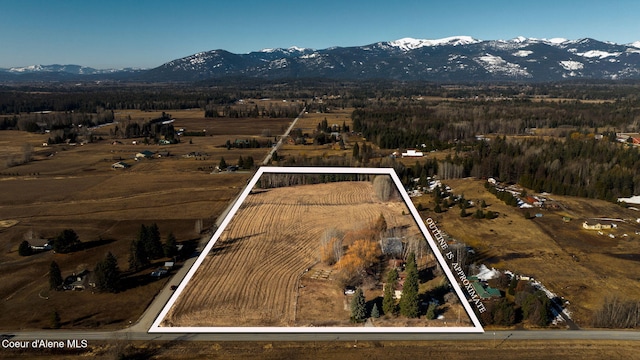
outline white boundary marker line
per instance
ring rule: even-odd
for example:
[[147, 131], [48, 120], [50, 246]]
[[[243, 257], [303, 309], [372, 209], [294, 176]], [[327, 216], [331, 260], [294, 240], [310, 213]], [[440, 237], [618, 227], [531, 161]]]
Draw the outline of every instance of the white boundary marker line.
[[[364, 168], [342, 167], [275, 167], [261, 166], [247, 185], [231, 209], [188, 272], [159, 314], [149, 329], [148, 333], [308, 333], [433, 333], [483, 333], [484, 329], [446, 262], [432, 236], [425, 225], [393, 168]], [[264, 173], [309, 174], [350, 174], [389, 175], [392, 179], [404, 201], [434, 254], [474, 326], [470, 327], [164, 327], [160, 325], [186, 286], [209, 253], [216, 242], [260, 178]]]

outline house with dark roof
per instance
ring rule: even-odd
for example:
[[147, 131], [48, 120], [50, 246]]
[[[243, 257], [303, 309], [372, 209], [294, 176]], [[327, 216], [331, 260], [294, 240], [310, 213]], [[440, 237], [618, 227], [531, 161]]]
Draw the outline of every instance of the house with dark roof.
[[120, 161], [121, 162], [117, 162], [111, 165], [112, 169], [125, 169], [130, 167], [130, 165], [124, 162]]
[[154, 152], [147, 150], [143, 150], [145, 151], [138, 152], [135, 156], [136, 159], [145, 158], [147, 158], [148, 159], [153, 157], [154, 156]]

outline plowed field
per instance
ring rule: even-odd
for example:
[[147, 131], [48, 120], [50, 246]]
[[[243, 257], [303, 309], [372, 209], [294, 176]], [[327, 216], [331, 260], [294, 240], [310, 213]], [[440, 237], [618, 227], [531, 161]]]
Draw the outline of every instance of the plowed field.
[[346, 231], [360, 228], [375, 220], [382, 212], [389, 226], [415, 226], [412, 217], [402, 213], [408, 213], [407, 205], [398, 200], [382, 202], [377, 199], [370, 182], [342, 182], [336, 183], [279, 188], [249, 195], [177, 301], [165, 321], [165, 326], [300, 326], [296, 321], [299, 281], [302, 274], [319, 261], [320, 237], [328, 227]]

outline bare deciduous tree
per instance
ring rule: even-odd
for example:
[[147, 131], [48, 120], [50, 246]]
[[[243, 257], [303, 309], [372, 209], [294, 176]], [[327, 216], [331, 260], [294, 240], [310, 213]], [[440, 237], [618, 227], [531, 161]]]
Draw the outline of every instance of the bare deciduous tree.
[[387, 201], [393, 197], [396, 193], [394, 184], [390, 177], [386, 175], [382, 175], [374, 177], [373, 184], [374, 191], [377, 197], [382, 201]]
[[320, 239], [321, 251], [321, 260], [326, 263], [330, 265], [334, 264], [340, 260], [344, 253], [344, 249], [343, 244], [344, 234], [340, 231], [334, 228], [326, 229]]
[[22, 163], [26, 164], [27, 163], [31, 161], [32, 157], [33, 147], [32, 145], [28, 143], [24, 143], [22, 147]]

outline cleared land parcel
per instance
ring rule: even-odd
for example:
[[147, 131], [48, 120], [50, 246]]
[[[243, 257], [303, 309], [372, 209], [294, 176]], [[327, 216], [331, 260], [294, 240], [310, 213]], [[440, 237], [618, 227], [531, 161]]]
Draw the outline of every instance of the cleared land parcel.
[[[424, 293], [447, 282], [445, 276], [432, 274], [438, 266], [434, 256], [404, 201], [396, 195], [383, 200], [371, 180], [359, 181], [347, 181], [280, 187], [255, 188], [246, 198], [189, 281], [184, 287], [164, 318], [161, 327], [226, 327], [231, 326], [260, 327], [352, 326], [349, 306], [352, 296], [344, 291], [345, 285], [354, 284], [364, 289], [369, 307], [382, 298], [384, 276], [396, 256], [379, 253], [375, 262], [367, 265], [357, 275], [345, 273], [346, 264], [339, 260], [335, 263], [322, 261], [322, 239], [329, 230], [342, 235], [343, 260], [358, 241], [366, 239], [377, 252], [382, 242], [378, 233], [368, 231], [377, 220], [384, 217], [386, 230], [394, 230], [405, 248], [417, 237], [424, 246], [417, 246], [419, 266], [427, 273], [421, 286]], [[398, 316], [397, 321], [380, 318], [378, 326], [410, 326], [433, 327], [443, 326], [443, 320], [407, 319]], [[474, 326], [457, 299], [442, 305], [441, 312], [452, 320], [462, 312], [462, 318], [455, 326]]]

